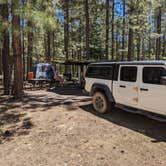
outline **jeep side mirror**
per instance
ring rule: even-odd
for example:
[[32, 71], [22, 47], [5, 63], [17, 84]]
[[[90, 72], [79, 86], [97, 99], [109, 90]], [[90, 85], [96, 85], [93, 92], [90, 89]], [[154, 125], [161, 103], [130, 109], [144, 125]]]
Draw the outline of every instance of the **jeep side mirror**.
[[161, 85], [166, 85], [166, 76], [161, 77], [161, 81], [160, 79]]

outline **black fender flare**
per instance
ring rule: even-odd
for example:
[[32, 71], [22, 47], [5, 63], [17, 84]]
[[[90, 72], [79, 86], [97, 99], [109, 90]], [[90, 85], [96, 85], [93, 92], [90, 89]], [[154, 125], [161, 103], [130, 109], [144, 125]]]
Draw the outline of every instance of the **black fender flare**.
[[103, 84], [101, 84], [95, 83], [94, 85], [93, 83], [90, 93], [92, 95], [97, 91], [95, 90], [104, 92], [108, 100], [108, 101], [113, 102], [115, 102], [115, 99], [114, 99], [112, 91], [111, 91], [107, 85]]

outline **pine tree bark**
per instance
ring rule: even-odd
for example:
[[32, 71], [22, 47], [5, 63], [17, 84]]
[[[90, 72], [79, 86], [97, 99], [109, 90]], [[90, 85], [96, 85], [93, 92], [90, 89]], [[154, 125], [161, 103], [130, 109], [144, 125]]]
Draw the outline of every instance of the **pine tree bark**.
[[145, 41], [144, 36], [141, 41], [142, 50], [141, 48], [142, 59], [145, 60], [146, 59], [145, 54]]
[[[14, 89], [14, 95], [13, 93], [15, 99], [22, 97], [23, 91], [23, 74], [22, 59], [21, 48], [21, 44], [20, 27], [20, 18], [16, 11], [13, 11], [13, 16], [12, 23], [14, 31], [13, 34], [13, 39], [12, 43], [14, 59]], [[14, 9], [18, 9], [17, 8], [19, 5], [19, 0], [15, 0], [17, 1], [14, 1]]]
[[133, 44], [133, 31], [130, 27], [129, 29], [129, 33], [128, 42], [128, 53], [127, 60], [130, 61], [132, 60]]
[[[63, 0], [64, 12], [64, 44], [65, 60], [68, 61], [69, 59], [69, 0]], [[71, 66], [65, 65], [65, 71], [66, 75], [67, 73], [71, 73]]]
[[[3, 74], [4, 78], [3, 81], [4, 89], [4, 93], [5, 95], [9, 95], [10, 93], [10, 58], [9, 43], [9, 33], [7, 29], [5, 29], [3, 33], [3, 43], [2, 54], [2, 58]], [[2, 4], [0, 7], [0, 11], [2, 12], [1, 14], [2, 18], [7, 20], [8, 18], [9, 13], [8, 10], [8, 5], [6, 4]]]
[[122, 53], [121, 57], [122, 55], [121, 60], [124, 61], [125, 57], [124, 58], [125, 54], [124, 52], [125, 48], [125, 32], [126, 18], [125, 20], [126, 12], [126, 0], [123, 0], [123, 28], [122, 37], [123, 35], [122, 40]]
[[53, 31], [52, 34], [52, 44], [53, 48], [52, 52], [54, 60], [56, 58], [56, 54], [55, 56], [56, 52], [55, 49], [56, 51], [55, 44], [55, 31]]
[[68, 49], [69, 43], [69, 0], [64, 0], [63, 4], [64, 2], [64, 48], [66, 60], [70, 59], [69, 58], [69, 53]]
[[90, 46], [89, 48], [90, 40], [90, 29], [89, 14], [89, 1], [87, 0], [85, 0], [85, 15], [86, 25], [85, 29], [86, 35], [86, 57], [88, 61], [90, 58]]
[[44, 38], [43, 36], [44, 42], [44, 49], [45, 53], [44, 51], [45, 55], [45, 59], [46, 58], [48, 53], [47, 52], [47, 35], [46, 34], [48, 33], [44, 33]]
[[79, 41], [80, 45], [79, 49], [78, 60], [81, 61], [82, 59], [82, 48], [81, 44], [82, 40], [82, 27], [81, 29], [82, 25], [82, 22], [80, 18], [80, 25], [78, 33], [79, 31]]
[[112, 48], [111, 52], [112, 56], [112, 60], [114, 60], [114, 45], [115, 47], [114, 40], [114, 17], [115, 13], [114, 15], [115, 9], [115, 0], [112, 0]]
[[24, 27], [22, 25], [22, 51], [23, 65], [23, 75], [25, 80], [26, 78], [25, 79], [26, 69], [26, 65], [25, 62], [26, 64], [25, 57], [25, 41], [24, 37], [25, 37]]
[[162, 56], [163, 58], [166, 57], [166, 35], [163, 35], [163, 45]]
[[46, 61], [49, 62], [51, 61], [51, 44], [50, 46], [51, 42], [51, 32], [49, 31], [47, 31], [47, 50]]
[[120, 60], [120, 56], [119, 52], [120, 44], [118, 37], [118, 29], [115, 37], [115, 49], [116, 59], [114, 60], [119, 61]]
[[2, 48], [0, 48], [0, 75], [2, 75]]
[[[161, 37], [160, 37], [156, 39], [156, 60], [160, 60], [161, 52]], [[157, 23], [157, 33], [160, 34], [161, 34], [161, 15], [162, 17], [161, 6], [158, 10]]]
[[137, 61], [140, 61], [140, 40], [141, 40], [139, 35], [138, 33], [137, 42]]
[[148, 42], [148, 48], [149, 60], [151, 60], [151, 40], [150, 33], [149, 31]]
[[28, 54], [27, 61], [27, 72], [31, 72], [32, 70], [32, 60], [33, 46], [33, 38], [32, 25], [31, 21], [28, 21], [28, 27], [30, 28], [30, 32], [28, 32], [28, 46], [27, 50]]
[[105, 44], [106, 58], [108, 61], [109, 57], [109, 33], [110, 25], [109, 27], [110, 17], [110, 0], [106, 0], [106, 40]]

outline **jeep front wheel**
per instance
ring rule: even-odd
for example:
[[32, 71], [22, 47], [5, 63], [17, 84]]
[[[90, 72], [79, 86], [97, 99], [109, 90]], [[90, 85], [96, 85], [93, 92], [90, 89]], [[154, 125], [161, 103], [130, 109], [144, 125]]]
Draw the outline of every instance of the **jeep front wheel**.
[[103, 114], [109, 111], [110, 109], [110, 105], [112, 104], [108, 102], [106, 96], [101, 92], [96, 92], [93, 96], [93, 106], [94, 110], [98, 112]]

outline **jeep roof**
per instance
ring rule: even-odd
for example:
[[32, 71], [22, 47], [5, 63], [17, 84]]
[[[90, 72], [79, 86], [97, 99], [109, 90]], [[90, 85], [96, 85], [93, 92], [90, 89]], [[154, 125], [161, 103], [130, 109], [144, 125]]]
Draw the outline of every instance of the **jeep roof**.
[[166, 65], [166, 60], [161, 60], [163, 61], [132, 61], [128, 62], [130, 61], [117, 62], [113, 62], [109, 61], [101, 62], [92, 63], [88, 66], [104, 65], [111, 65], [115, 64], [124, 65]]

